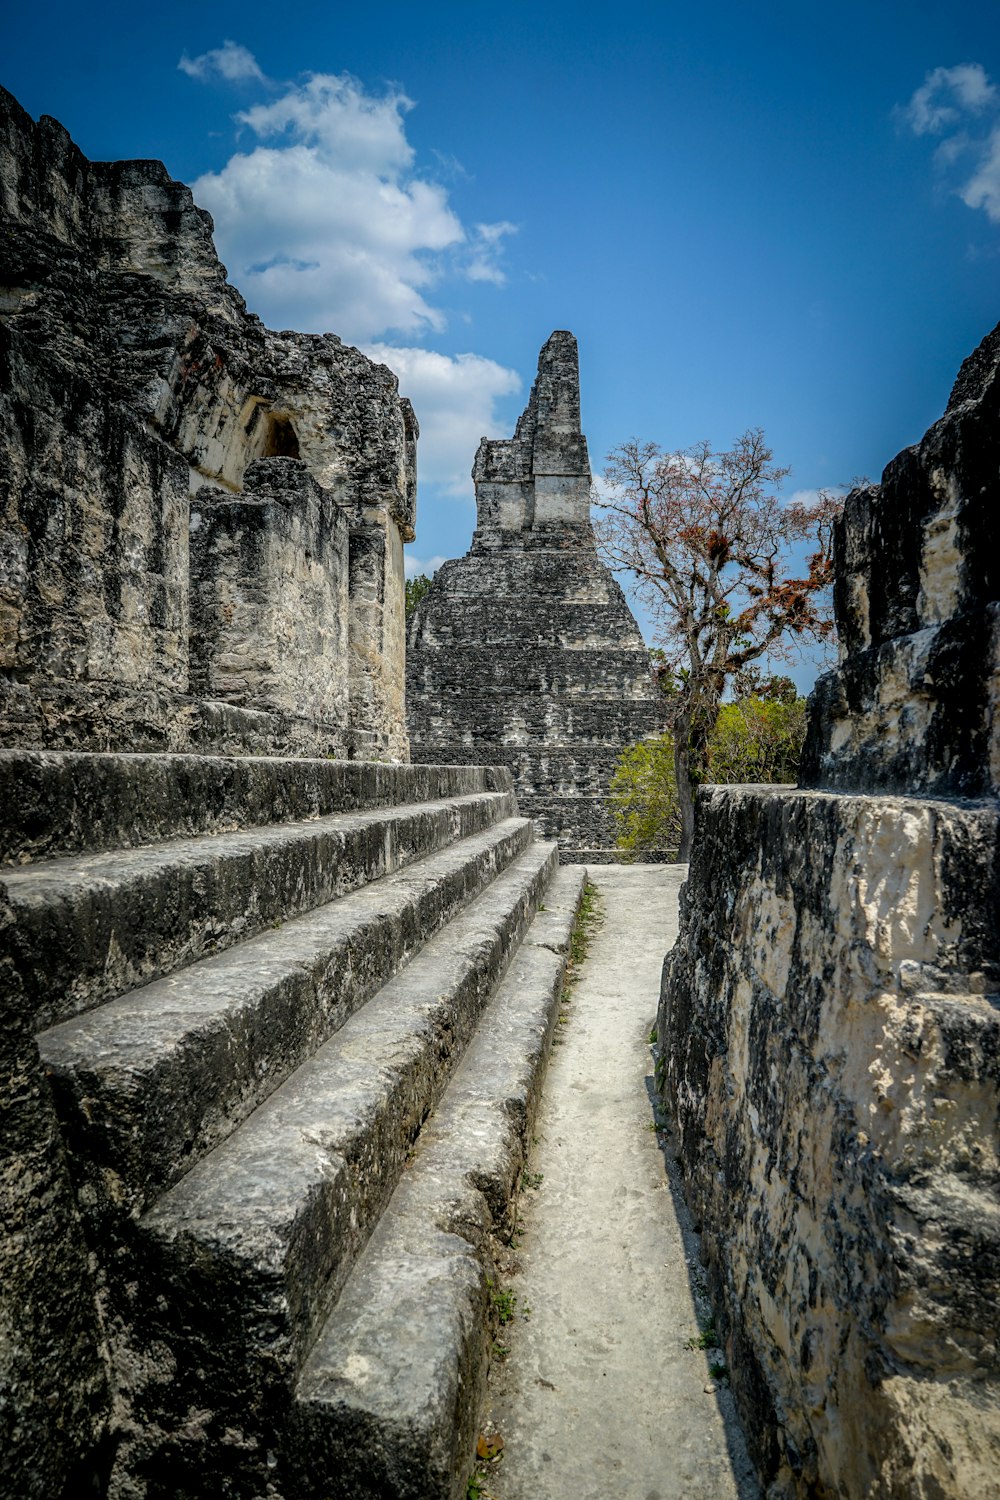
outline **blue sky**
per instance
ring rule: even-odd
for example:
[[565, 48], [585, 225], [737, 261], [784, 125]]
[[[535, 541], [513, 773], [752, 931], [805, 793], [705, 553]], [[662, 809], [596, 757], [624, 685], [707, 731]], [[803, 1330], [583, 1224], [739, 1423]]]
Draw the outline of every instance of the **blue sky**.
[[576, 4], [321, 4], [180, 4], [20, 7], [7, 25], [0, 79], [32, 115], [54, 114], [91, 158], [160, 157], [215, 215], [221, 254], [248, 303], [273, 325], [337, 332], [396, 367], [423, 425], [415, 566], [466, 550], [475, 520], [468, 474], [479, 435], [508, 433], [526, 397], [539, 347], [553, 328], [572, 328], [581, 344], [584, 422], [596, 471], [610, 447], [633, 434], [679, 448], [705, 437], [724, 447], [750, 424], [765, 428], [779, 462], [793, 466], [788, 493], [874, 476], [941, 413], [960, 361], [1000, 318], [1000, 5], [842, 3], [838, 6], [643, 3], [586, 10]]

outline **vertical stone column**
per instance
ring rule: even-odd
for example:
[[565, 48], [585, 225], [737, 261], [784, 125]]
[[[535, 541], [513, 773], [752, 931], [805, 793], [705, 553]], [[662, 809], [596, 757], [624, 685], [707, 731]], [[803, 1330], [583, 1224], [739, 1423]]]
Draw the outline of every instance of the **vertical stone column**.
[[532, 446], [532, 470], [534, 477], [534, 527], [554, 525], [578, 527], [590, 532], [590, 496], [592, 481], [587, 442], [581, 430], [579, 373], [577, 343], [572, 334], [560, 330], [552, 335], [541, 352], [535, 391], [535, 421]]
[[409, 759], [409, 748], [404, 729], [405, 597], [402, 536], [392, 517], [385, 511], [357, 506], [350, 524], [349, 624], [349, 725], [353, 739], [353, 753], [359, 758]]

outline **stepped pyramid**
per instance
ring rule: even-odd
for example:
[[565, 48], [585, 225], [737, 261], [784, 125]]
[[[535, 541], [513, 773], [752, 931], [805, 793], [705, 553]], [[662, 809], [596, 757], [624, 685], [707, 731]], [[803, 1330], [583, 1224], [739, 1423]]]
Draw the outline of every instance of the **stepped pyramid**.
[[623, 747], [663, 729], [662, 702], [652, 681], [649, 654], [619, 585], [598, 557], [590, 517], [591, 474], [586, 440], [581, 431], [577, 342], [571, 332], [555, 331], [541, 351], [536, 382], [512, 440], [482, 440], [474, 463], [478, 526], [468, 555], [443, 564], [409, 622], [407, 658], [407, 717], [413, 761], [502, 764], [511, 768], [520, 808], [534, 819], [541, 837], [558, 839], [564, 860], [603, 862], [616, 859], [606, 794]]

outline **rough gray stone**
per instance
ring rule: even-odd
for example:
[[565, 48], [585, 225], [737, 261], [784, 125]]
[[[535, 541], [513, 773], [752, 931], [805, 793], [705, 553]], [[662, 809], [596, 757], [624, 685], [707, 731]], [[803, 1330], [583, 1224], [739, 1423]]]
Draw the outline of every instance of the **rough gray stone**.
[[509, 772], [499, 768], [397, 764], [241, 756], [101, 754], [0, 749], [0, 801], [5, 813], [0, 828], [0, 863], [16, 865], [57, 855], [133, 847], [173, 838], [190, 838], [268, 824], [320, 818], [357, 809], [387, 808], [512, 788]]
[[[40, 1035], [41, 1066], [26, 1027], [26, 1059], [50, 1124], [45, 1135], [35, 1113], [17, 1140], [4, 1183], [4, 1214], [40, 1208], [41, 1258], [22, 1235], [7, 1242], [27, 1362], [5, 1369], [7, 1409], [23, 1415], [10, 1436], [38, 1496], [92, 1481], [112, 1499], [266, 1494], [288, 1500], [307, 1494], [319, 1460], [297, 1452], [289, 1424], [303, 1361], [422, 1134], [454, 1176], [462, 1166], [479, 1172], [472, 1199], [489, 1203], [485, 1254], [506, 1212], [543, 1057], [544, 1024], [531, 1038], [530, 1012], [540, 1001], [539, 962], [554, 985], [562, 966], [570, 913], [558, 890], [581, 883], [579, 870], [554, 885], [556, 847], [534, 844], [531, 821], [510, 816], [509, 776], [499, 773], [500, 788], [434, 804], [326, 816], [293, 826], [176, 839], [153, 850], [48, 858], [14, 869], [8, 879], [40, 883], [72, 904], [73, 871], [98, 861], [122, 869], [161, 865], [167, 884], [215, 844], [220, 861], [246, 844], [286, 844], [308, 892], [310, 861], [302, 841], [323, 843], [327, 826], [377, 830], [375, 842], [409, 859], [393, 872], [362, 840], [361, 887], [105, 1003]], [[221, 800], [183, 814], [178, 827], [211, 827], [222, 817], [422, 790], [491, 779], [462, 769], [347, 766], [275, 763], [270, 797], [248, 763], [234, 763], [244, 776], [213, 778], [203, 758], [95, 757], [32, 753], [22, 758], [36, 782], [23, 834], [51, 850], [80, 843], [88, 805], [98, 812], [95, 841], [109, 837], [115, 788], [137, 790], [144, 765], [152, 776], [150, 826], [161, 831], [164, 807], [185, 776]], [[472, 1076], [497, 1096], [453, 1142], [447, 1118], [434, 1124], [434, 1108], [506, 970], [506, 986], [481, 1045], [492, 1058]], [[459, 1318], [466, 1340], [426, 1374], [442, 1398], [488, 1343], [488, 1322], [470, 1323], [471, 1302]], [[29, 1144], [61, 1191], [16, 1193]], [[463, 1465], [480, 1387], [465, 1383], [453, 1465]], [[127, 889], [111, 900], [125, 931], [153, 919], [155, 903], [135, 904]], [[297, 886], [263, 880], [280, 906], [292, 910]], [[29, 1457], [50, 1419], [56, 1424], [44, 1464]], [[60, 801], [72, 771], [84, 792], [79, 803]], [[455, 1437], [447, 1423], [433, 1440], [435, 1453]], [[89, 926], [78, 901], [66, 930]], [[511, 1004], [528, 1026], [502, 1024]], [[527, 1069], [533, 1081], [527, 1094], [512, 1085]], [[492, 1119], [484, 1149], [464, 1159]], [[22, 1494], [20, 1474], [0, 1494]], [[17, 968], [10, 966], [30, 1022]], [[324, 878], [338, 885], [335, 860]]]
[[40, 1034], [39, 1048], [55, 1089], [66, 1138], [94, 1213], [141, 1212], [227, 1136], [298, 1066], [411, 957], [414, 947], [437, 932], [481, 892], [497, 871], [526, 850], [531, 828], [523, 819], [509, 819], [394, 875], [223, 954], [109, 1002], [98, 1009]]
[[487, 793], [456, 801], [336, 815], [302, 824], [284, 824], [145, 847], [134, 851], [97, 853], [30, 865], [6, 876], [3, 885], [16, 919], [15, 958], [38, 1027], [51, 1026], [131, 988], [151, 982], [389, 873], [513, 813], [511, 793]]
[[158, 162], [91, 163], [54, 120], [33, 123], [10, 95], [0, 90], [0, 221], [4, 233], [0, 317], [0, 730], [6, 743], [59, 748], [203, 749], [273, 753], [382, 752], [405, 757], [402, 544], [413, 536], [417, 423], [392, 374], [334, 337], [267, 331], [229, 284], [213, 248], [210, 219]]
[[804, 785], [964, 796], [995, 795], [1000, 787], [1000, 634], [996, 488], [1000, 459], [1000, 326], [987, 336], [962, 367], [946, 412], [918, 444], [901, 452], [885, 470], [880, 484], [852, 491], [837, 529], [835, 603], [841, 658], [836, 671], [819, 680], [810, 702], [809, 725], [800, 774]]
[[665, 965], [658, 1025], [664, 1097], [675, 1123], [734, 1387], [757, 1462], [775, 1500], [830, 1494], [897, 1500], [953, 1500], [1000, 1495], [1000, 1365], [993, 1312], [1000, 1298], [1000, 953], [997, 930], [1000, 813], [996, 799], [996, 581], [992, 530], [997, 478], [1000, 333], [994, 331], [965, 365], [944, 418], [886, 469], [881, 485], [849, 496], [837, 538], [836, 602], [842, 660], [811, 697], [803, 780], [835, 791], [705, 788], [699, 796], [694, 849], [677, 944]]
[[97, 1494], [105, 1481], [112, 1456], [105, 1438], [111, 1403], [107, 1350], [96, 1303], [94, 1283], [55, 1111], [34, 1042], [30, 1012], [6, 952], [14, 917], [0, 895], [0, 988], [3, 994], [3, 1023], [0, 1027], [0, 1495], [6, 1500], [52, 1500], [52, 1496]]
[[[165, 1356], [129, 1396], [133, 1413], [156, 1412], [155, 1422], [141, 1421], [126, 1441], [122, 1464], [155, 1494], [166, 1493], [164, 1474], [179, 1494], [210, 1494], [236, 1470], [244, 1487], [266, 1483], [265, 1450], [277, 1447], [294, 1380], [322, 1323], [395, 1187], [407, 1156], [531, 920], [556, 867], [556, 847], [535, 844], [517, 859], [324, 1044], [232, 1134], [159, 1199], [138, 1225], [134, 1252], [118, 1270], [137, 1291], [137, 1305], [128, 1311], [130, 1326]], [[220, 1441], [223, 1432], [237, 1433], [244, 1452], [236, 1458]], [[191, 1432], [187, 1415], [192, 1409], [211, 1414], [202, 1431]]]
[[624, 747], [663, 728], [663, 710], [651, 676], [649, 655], [618, 584], [598, 558], [590, 518], [591, 477], [586, 442], [580, 430], [580, 399], [576, 341], [570, 333], [556, 332], [541, 351], [537, 380], [512, 440], [482, 440], [474, 465], [478, 523], [470, 553], [441, 567], [409, 623], [407, 665], [407, 711], [413, 760], [501, 764], [511, 768], [521, 810], [534, 819], [541, 837], [558, 839], [564, 859], [597, 862], [615, 858], [615, 838], [607, 803], [611, 775]]
[[490, 1343], [489, 1289], [499, 1281], [494, 1243], [505, 1227], [536, 1111], [546, 1056], [555, 1021], [572, 926], [580, 901], [585, 871], [571, 867], [559, 871], [546, 892], [545, 913], [533, 922], [418, 1147], [304, 1367], [296, 1388], [286, 1463], [296, 1477], [297, 1493], [334, 1500], [371, 1500], [390, 1493], [404, 1500], [464, 1500], [484, 1390]]

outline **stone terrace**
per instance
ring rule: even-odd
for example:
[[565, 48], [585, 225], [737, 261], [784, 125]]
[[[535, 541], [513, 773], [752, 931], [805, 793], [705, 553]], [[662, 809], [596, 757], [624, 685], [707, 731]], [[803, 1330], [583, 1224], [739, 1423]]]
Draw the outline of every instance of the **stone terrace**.
[[0, 782], [27, 790], [6, 816], [1, 918], [8, 935], [4, 1047], [22, 1082], [8, 1097], [4, 1214], [22, 1227], [0, 1250], [7, 1315], [19, 1332], [6, 1368], [8, 1426], [3, 1465], [23, 1497], [108, 1487], [109, 1496], [206, 1497], [271, 1493], [313, 1498], [464, 1497], [492, 1338], [490, 1290], [533, 1118], [582, 881], [517, 813], [506, 771], [169, 756], [0, 752]]

